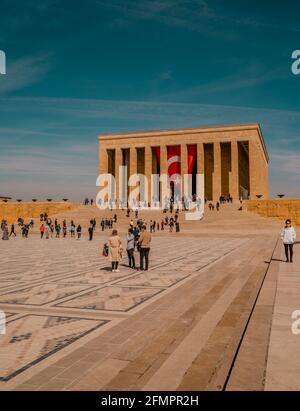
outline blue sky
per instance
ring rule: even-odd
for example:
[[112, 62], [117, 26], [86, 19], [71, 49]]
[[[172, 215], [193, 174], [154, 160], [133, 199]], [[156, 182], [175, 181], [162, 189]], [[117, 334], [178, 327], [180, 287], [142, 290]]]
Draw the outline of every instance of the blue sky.
[[7, 59], [7, 75], [0, 75], [0, 194], [23, 198], [44, 197], [79, 199], [94, 193], [97, 173], [97, 134], [110, 132], [257, 122], [261, 124], [270, 155], [270, 190], [272, 195], [282, 192], [290, 196], [300, 196], [300, 76], [291, 74], [292, 51], [300, 48], [300, 5], [295, 1], [275, 2], [271, 1], [191, 0], [109, 0], [61, 1], [49, 0], [33, 1], [1, 0], [0, 29], [0, 50], [5, 51]]

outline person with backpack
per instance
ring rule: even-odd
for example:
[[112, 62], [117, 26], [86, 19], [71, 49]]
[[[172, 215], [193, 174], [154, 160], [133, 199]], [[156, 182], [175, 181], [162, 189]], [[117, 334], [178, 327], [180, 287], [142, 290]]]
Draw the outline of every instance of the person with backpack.
[[290, 219], [285, 220], [285, 227], [282, 229], [281, 234], [281, 238], [283, 242], [285, 251], [286, 260], [287, 264], [288, 262], [293, 263], [293, 247], [296, 240], [296, 232], [294, 228]]

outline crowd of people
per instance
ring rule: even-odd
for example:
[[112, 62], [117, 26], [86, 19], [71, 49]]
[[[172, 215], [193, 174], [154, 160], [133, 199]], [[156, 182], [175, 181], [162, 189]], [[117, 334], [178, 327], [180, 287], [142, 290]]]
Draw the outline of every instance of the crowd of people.
[[[126, 217], [130, 218], [133, 212], [137, 223], [130, 219], [128, 232], [126, 236], [126, 248], [128, 259], [128, 267], [136, 269], [135, 251], [139, 252], [140, 256], [140, 270], [148, 270], [151, 238], [151, 233], [158, 231], [164, 231], [168, 226], [169, 232], [173, 232], [175, 226], [175, 232], [180, 232], [179, 217], [179, 211], [177, 208], [173, 216], [174, 207], [171, 202], [169, 210], [164, 209], [163, 214], [170, 210], [171, 216], [162, 216], [161, 221], [151, 220], [148, 222], [144, 219], [139, 217], [139, 211], [127, 208]], [[82, 235], [82, 227], [80, 223], [76, 225], [73, 219], [68, 225], [65, 219], [60, 223], [56, 217], [54, 220], [48, 216], [46, 212], [40, 215], [40, 222], [39, 231], [41, 239], [58, 238], [66, 238], [69, 232], [70, 237], [80, 239]], [[118, 219], [117, 214], [114, 214], [113, 218], [102, 218], [99, 224], [102, 230], [111, 229], [112, 233], [108, 240], [104, 245], [103, 250], [103, 255], [108, 256], [111, 263], [113, 272], [119, 272], [119, 261], [121, 260], [123, 251], [122, 241], [114, 227]], [[296, 231], [292, 224], [291, 219], [286, 219], [284, 227], [281, 232], [281, 238], [285, 249], [286, 262], [293, 262], [294, 249], [294, 245], [296, 241]], [[1, 221], [2, 240], [7, 240], [12, 236], [17, 237], [14, 223], [9, 226], [6, 220]], [[35, 222], [31, 219], [27, 224], [23, 218], [18, 218], [17, 223], [20, 229], [22, 238], [28, 238], [30, 230], [34, 227]], [[208, 203], [208, 207], [212, 212], [215, 208], [218, 212], [221, 204], [228, 202], [233, 202], [231, 197], [225, 198], [220, 198], [215, 207], [213, 203]], [[97, 223], [95, 217], [89, 221], [88, 233], [89, 241], [92, 240]]]
[[94, 200], [92, 199], [85, 198], [85, 201], [84, 199], [83, 204], [86, 206], [91, 205], [91, 207], [94, 203]]

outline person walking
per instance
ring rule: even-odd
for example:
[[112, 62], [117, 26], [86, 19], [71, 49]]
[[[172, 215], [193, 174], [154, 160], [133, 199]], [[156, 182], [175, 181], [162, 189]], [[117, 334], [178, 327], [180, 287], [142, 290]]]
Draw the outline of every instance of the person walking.
[[151, 235], [147, 230], [146, 226], [144, 225], [143, 224], [141, 234], [139, 238], [140, 258], [140, 269], [144, 271], [144, 258], [145, 260], [145, 270], [148, 270], [149, 264], [150, 242], [151, 244]]
[[56, 238], [60, 238], [60, 234], [61, 228], [60, 224], [56, 224], [55, 231], [56, 229]]
[[74, 223], [71, 222], [70, 231], [71, 238], [75, 236], [75, 227]]
[[88, 229], [89, 237], [89, 241], [92, 241], [93, 237], [94, 228], [93, 225], [90, 225]]
[[122, 257], [122, 253], [123, 249], [122, 246], [122, 242], [119, 236], [118, 237], [118, 232], [115, 228], [108, 240], [109, 254], [109, 259], [112, 265], [112, 272], [119, 272], [118, 266], [120, 261]]
[[12, 233], [16, 238], [15, 227], [13, 223], [11, 226], [11, 228], [10, 232], [9, 237], [11, 237]]
[[79, 240], [81, 237], [82, 229], [80, 223], [77, 227], [76, 232], [77, 230], [77, 239]]
[[45, 231], [46, 235], [46, 239], [49, 239], [50, 235], [50, 231], [51, 231], [49, 226], [50, 225], [46, 224]]
[[170, 220], [169, 224], [170, 230], [170, 232], [173, 232], [174, 222], [173, 217], [171, 217]]
[[129, 268], [131, 268], [135, 269], [135, 259], [134, 255], [135, 241], [135, 237], [133, 233], [133, 229], [131, 228], [130, 228], [126, 237], [127, 244], [126, 248], [129, 262]]
[[5, 224], [2, 229], [3, 233], [2, 238], [2, 240], [9, 240], [9, 233], [7, 225]]
[[296, 232], [294, 228], [290, 219], [285, 220], [285, 227], [282, 229], [281, 234], [281, 238], [283, 242], [285, 251], [286, 261], [292, 263], [293, 261], [293, 247], [296, 240]]
[[40, 235], [41, 240], [42, 239], [44, 235], [45, 231], [45, 227], [44, 224], [41, 224], [40, 229], [39, 227]]

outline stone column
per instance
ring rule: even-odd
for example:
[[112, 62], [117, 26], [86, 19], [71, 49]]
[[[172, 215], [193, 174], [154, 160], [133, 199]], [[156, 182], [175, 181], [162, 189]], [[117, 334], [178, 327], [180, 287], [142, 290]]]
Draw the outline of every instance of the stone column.
[[220, 142], [215, 142], [214, 145], [214, 162], [213, 183], [213, 201], [219, 201], [219, 197], [221, 196], [221, 151]]
[[[161, 145], [160, 148], [160, 175], [164, 175], [163, 174], [167, 176], [168, 174], [167, 155], [167, 146], [165, 145]], [[164, 200], [162, 190], [162, 183], [160, 183], [160, 196], [161, 204], [164, 204], [162, 203]]]
[[[197, 174], [199, 175], [197, 178], [197, 194], [199, 199], [199, 196], [202, 200], [201, 208], [204, 213], [205, 193], [205, 189], [204, 168], [204, 144], [202, 143], [198, 143], [197, 146]], [[201, 179], [200, 175], [202, 175]]]
[[[129, 161], [128, 180], [131, 176], [132, 175], [137, 173], [137, 151], [135, 147], [130, 147], [129, 156], [130, 156]], [[136, 186], [132, 186], [134, 187], [130, 187], [130, 191], [128, 192], [132, 192]]]
[[231, 144], [231, 170], [229, 174], [229, 191], [231, 196], [234, 200], [238, 200], [239, 198], [239, 169], [238, 162], [239, 164], [238, 155], [238, 142], [236, 141], [232, 141]]
[[[99, 141], [99, 145], [98, 149], [99, 157], [99, 162], [98, 171], [99, 175], [104, 175], [108, 173], [108, 154], [105, 145], [100, 142], [100, 139]], [[102, 188], [105, 188], [100, 184], [97, 190], [98, 190], [99, 193]], [[104, 201], [108, 201], [108, 199], [106, 195]], [[98, 198], [97, 201], [100, 201]], [[100, 187], [101, 185], [101, 189]]]
[[[187, 190], [187, 187], [184, 187], [184, 176], [188, 174], [188, 155], [187, 144], [182, 143], [181, 146], [181, 155], [180, 153], [181, 159], [181, 198], [184, 194], [184, 188]], [[189, 187], [190, 192], [191, 191], [191, 187]]]
[[120, 194], [120, 183], [119, 179], [120, 177], [119, 170], [119, 166], [123, 165], [122, 164], [122, 152], [121, 148], [117, 147], [115, 149], [115, 197], [117, 201], [117, 206], [119, 206]]
[[99, 160], [100, 158], [99, 167], [99, 174], [104, 174], [108, 173], [108, 156], [106, 148], [102, 145], [100, 141], [99, 142]]
[[151, 195], [152, 195], [151, 190], [151, 186], [152, 166], [152, 149], [150, 145], [146, 145], [145, 148], [145, 157], [144, 161], [145, 167], [145, 175], [147, 179], [148, 183], [148, 200], [147, 198], [148, 203], [151, 203], [152, 200]]
[[197, 146], [197, 173], [200, 174], [204, 174], [204, 148], [203, 143], [198, 143]]

